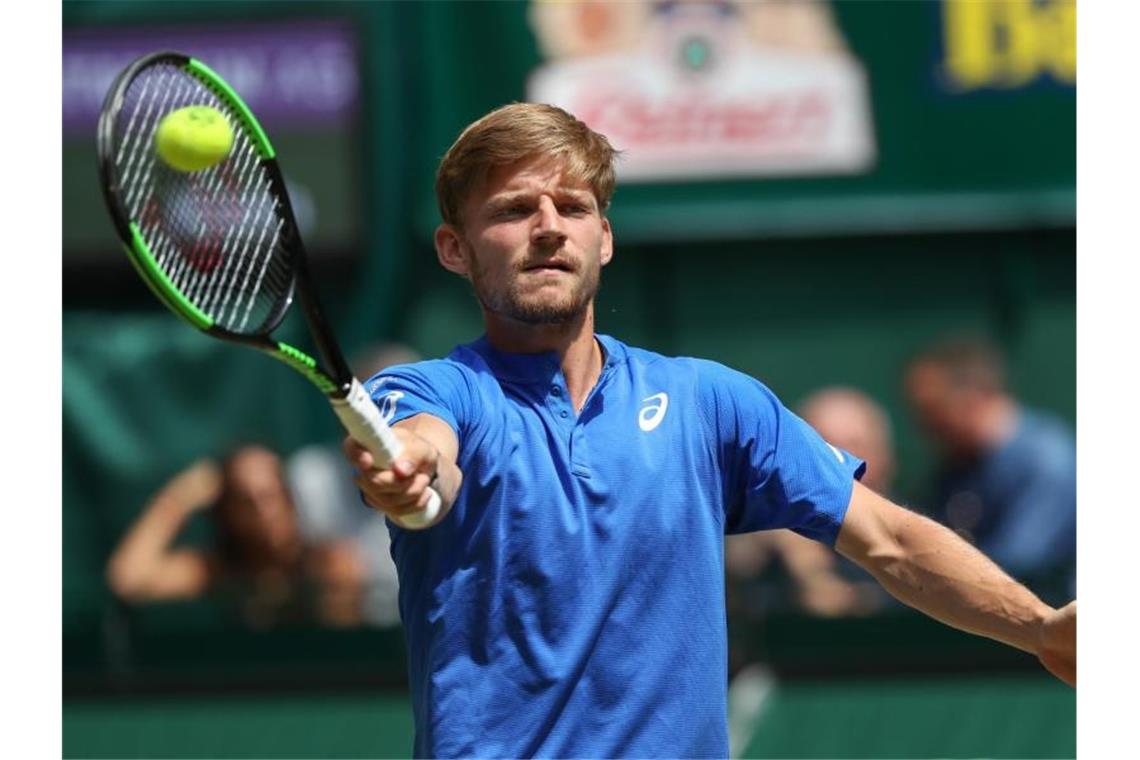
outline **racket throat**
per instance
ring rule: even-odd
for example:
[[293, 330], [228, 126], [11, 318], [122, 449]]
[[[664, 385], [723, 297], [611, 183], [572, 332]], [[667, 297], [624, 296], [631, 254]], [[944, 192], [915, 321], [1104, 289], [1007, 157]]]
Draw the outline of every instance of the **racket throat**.
[[324, 373], [319, 368], [315, 359], [302, 351], [288, 344], [278, 341], [267, 349], [267, 353], [300, 373], [323, 393], [331, 398], [342, 397], [347, 394], [348, 389], [342, 388]]

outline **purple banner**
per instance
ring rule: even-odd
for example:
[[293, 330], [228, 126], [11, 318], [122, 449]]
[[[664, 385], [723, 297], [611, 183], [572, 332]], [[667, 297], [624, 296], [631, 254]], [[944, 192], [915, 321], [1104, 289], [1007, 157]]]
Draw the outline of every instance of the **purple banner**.
[[146, 53], [167, 50], [194, 56], [221, 75], [246, 102], [270, 135], [279, 129], [347, 126], [355, 115], [359, 96], [359, 75], [355, 32], [348, 21], [322, 19], [274, 24], [254, 23], [203, 26], [90, 28], [63, 31], [63, 136], [93, 136], [102, 103], [114, 77], [132, 60]]

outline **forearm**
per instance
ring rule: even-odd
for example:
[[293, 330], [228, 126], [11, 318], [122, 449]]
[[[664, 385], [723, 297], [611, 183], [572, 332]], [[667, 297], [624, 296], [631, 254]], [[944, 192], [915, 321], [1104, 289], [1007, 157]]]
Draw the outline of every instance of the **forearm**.
[[888, 592], [904, 603], [956, 628], [1004, 642], [1027, 652], [1036, 653], [1041, 622], [1052, 610], [1025, 587], [1015, 581], [981, 553], [947, 528], [919, 515], [897, 508], [898, 514], [888, 528], [893, 540], [886, 549], [869, 555], [863, 565]]
[[212, 462], [205, 461], [196, 463], [171, 480], [153, 498], [116, 548], [107, 566], [107, 579], [113, 590], [121, 596], [138, 598], [156, 595], [165, 596], [196, 593], [205, 581], [204, 561], [199, 553], [173, 550], [173, 544], [191, 515], [215, 499], [221, 488], [220, 472]]
[[112, 557], [112, 564], [124, 564], [135, 565], [157, 560], [172, 543], [186, 522], [189, 512], [182, 504], [161, 494], [154, 499], [120, 542]]
[[134, 599], [150, 596], [150, 587], [162, 579], [174, 541], [186, 523], [189, 513], [183, 504], [175, 499], [159, 494], [118, 545], [108, 563], [107, 570], [107, 580], [112, 589], [121, 596]]
[[463, 475], [456, 463], [446, 459], [441, 459], [437, 467], [436, 476], [432, 484], [439, 494], [442, 501], [441, 513], [446, 514], [454, 503], [463, 479]]

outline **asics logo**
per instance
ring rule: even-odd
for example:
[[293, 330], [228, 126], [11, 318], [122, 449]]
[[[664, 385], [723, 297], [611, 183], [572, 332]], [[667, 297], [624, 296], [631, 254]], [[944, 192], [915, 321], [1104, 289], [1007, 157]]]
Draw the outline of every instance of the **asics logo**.
[[390, 391], [379, 398], [377, 401], [382, 419], [387, 423], [391, 422], [395, 415], [397, 402], [405, 395], [402, 391]]
[[365, 385], [366, 390], [370, 394], [374, 393], [387, 383], [394, 379], [391, 377], [379, 377], [368, 381]]
[[643, 405], [639, 413], [638, 422], [640, 429], [645, 432], [653, 431], [660, 423], [664, 417], [668, 406], [668, 395], [662, 392], [643, 399]]
[[826, 444], [831, 450], [841, 465], [845, 463], [845, 459], [840, 449], [829, 443], [825, 442]]

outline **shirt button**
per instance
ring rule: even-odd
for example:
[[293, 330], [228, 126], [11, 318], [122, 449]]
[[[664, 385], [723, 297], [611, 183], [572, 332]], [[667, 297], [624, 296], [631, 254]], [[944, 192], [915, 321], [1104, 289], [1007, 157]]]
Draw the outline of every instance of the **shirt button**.
[[556, 396], [560, 396], [561, 394], [561, 390], [559, 386], [556, 385], [551, 387], [551, 391], [552, 395]]
[[562, 410], [559, 415], [563, 418], [567, 418], [568, 416], [568, 411], [566, 410]]

